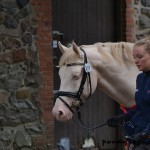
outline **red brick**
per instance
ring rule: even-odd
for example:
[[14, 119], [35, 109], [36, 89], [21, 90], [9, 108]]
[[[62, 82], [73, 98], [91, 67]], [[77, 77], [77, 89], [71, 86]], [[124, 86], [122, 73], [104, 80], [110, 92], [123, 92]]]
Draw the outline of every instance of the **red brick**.
[[51, 109], [53, 106], [53, 102], [52, 104], [51, 100], [53, 93], [53, 84], [52, 67], [50, 67], [50, 65], [52, 66], [52, 48], [50, 44], [52, 41], [52, 35], [50, 34], [52, 30], [52, 23], [51, 18], [52, 20], [51, 7], [51, 1], [47, 0], [33, 0], [32, 2], [34, 5], [34, 9], [36, 12], [35, 20], [38, 22], [37, 33], [38, 31], [38, 38], [36, 42], [36, 44], [39, 54], [39, 59], [40, 71], [42, 75], [43, 81], [44, 82], [40, 88], [40, 98], [39, 102], [42, 112], [42, 118], [44, 122], [45, 126], [49, 126], [50, 127], [45, 129], [46, 137], [42, 136], [34, 140], [35, 145], [37, 145], [41, 146], [47, 143], [48, 144], [49, 143], [53, 148], [54, 140], [54, 130], [53, 123], [51, 125], [50, 122], [55, 122], [54, 121], [53, 116], [52, 116], [50, 107]]
[[21, 50], [13, 50], [13, 58], [14, 62], [18, 62], [25, 61], [26, 57], [26, 51], [23, 49], [19, 49]]

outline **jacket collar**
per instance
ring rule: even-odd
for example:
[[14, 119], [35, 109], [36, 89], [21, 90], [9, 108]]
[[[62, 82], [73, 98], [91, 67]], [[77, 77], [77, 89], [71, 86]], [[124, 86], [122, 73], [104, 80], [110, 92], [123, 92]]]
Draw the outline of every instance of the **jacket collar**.
[[143, 72], [146, 76], [150, 76], [150, 71], [145, 71], [147, 72]]

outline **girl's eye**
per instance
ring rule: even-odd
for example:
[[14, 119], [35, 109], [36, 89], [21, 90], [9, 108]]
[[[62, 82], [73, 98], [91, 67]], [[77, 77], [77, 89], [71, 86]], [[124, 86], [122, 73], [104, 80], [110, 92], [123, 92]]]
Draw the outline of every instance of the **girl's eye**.
[[138, 58], [142, 58], [142, 56], [138, 56]]
[[142, 55], [136, 55], [138, 56], [133, 56], [134, 59], [138, 58], [139, 59], [143, 57]]

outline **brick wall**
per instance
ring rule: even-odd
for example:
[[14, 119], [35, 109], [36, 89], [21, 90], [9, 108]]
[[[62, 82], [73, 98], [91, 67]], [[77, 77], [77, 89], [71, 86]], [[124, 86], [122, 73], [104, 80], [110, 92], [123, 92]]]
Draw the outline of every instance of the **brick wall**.
[[53, 148], [54, 140], [54, 125], [53, 116], [51, 112], [53, 104], [53, 99], [52, 101], [53, 96], [53, 92], [52, 94], [53, 88], [53, 70], [52, 55], [53, 57], [52, 50], [52, 45], [51, 47], [52, 39], [52, 20], [51, 5], [51, 1], [49, 0], [33, 0], [32, 3], [33, 7], [34, 5], [35, 15], [35, 19], [37, 20], [38, 24], [37, 28], [38, 34], [38, 39], [36, 43], [36, 46], [39, 51], [39, 59], [40, 71], [42, 75], [43, 83], [41, 87], [40, 88], [40, 105], [42, 113], [42, 118], [43, 122], [46, 126], [46, 132], [44, 137], [43, 135], [35, 138], [35, 145], [42, 145], [48, 143], [49, 143], [49, 148], [51, 149]]
[[122, 23], [121, 29], [122, 37], [122, 41], [134, 42], [135, 40], [134, 36], [135, 28], [135, 18], [134, 20], [135, 11], [133, 7], [133, 0], [122, 0], [122, 16], [121, 25]]
[[134, 18], [135, 12], [133, 8], [133, 0], [126, 0], [126, 40], [129, 42], [134, 42], [135, 39], [134, 38], [135, 25], [135, 21]]

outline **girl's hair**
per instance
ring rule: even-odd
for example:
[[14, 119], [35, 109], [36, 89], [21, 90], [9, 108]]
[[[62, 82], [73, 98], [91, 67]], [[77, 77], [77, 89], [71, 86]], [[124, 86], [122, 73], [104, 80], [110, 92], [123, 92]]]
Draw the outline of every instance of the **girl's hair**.
[[144, 46], [145, 51], [149, 52], [150, 54], [150, 37], [148, 37], [143, 39], [142, 39], [138, 41], [134, 44], [134, 48], [136, 46]]

